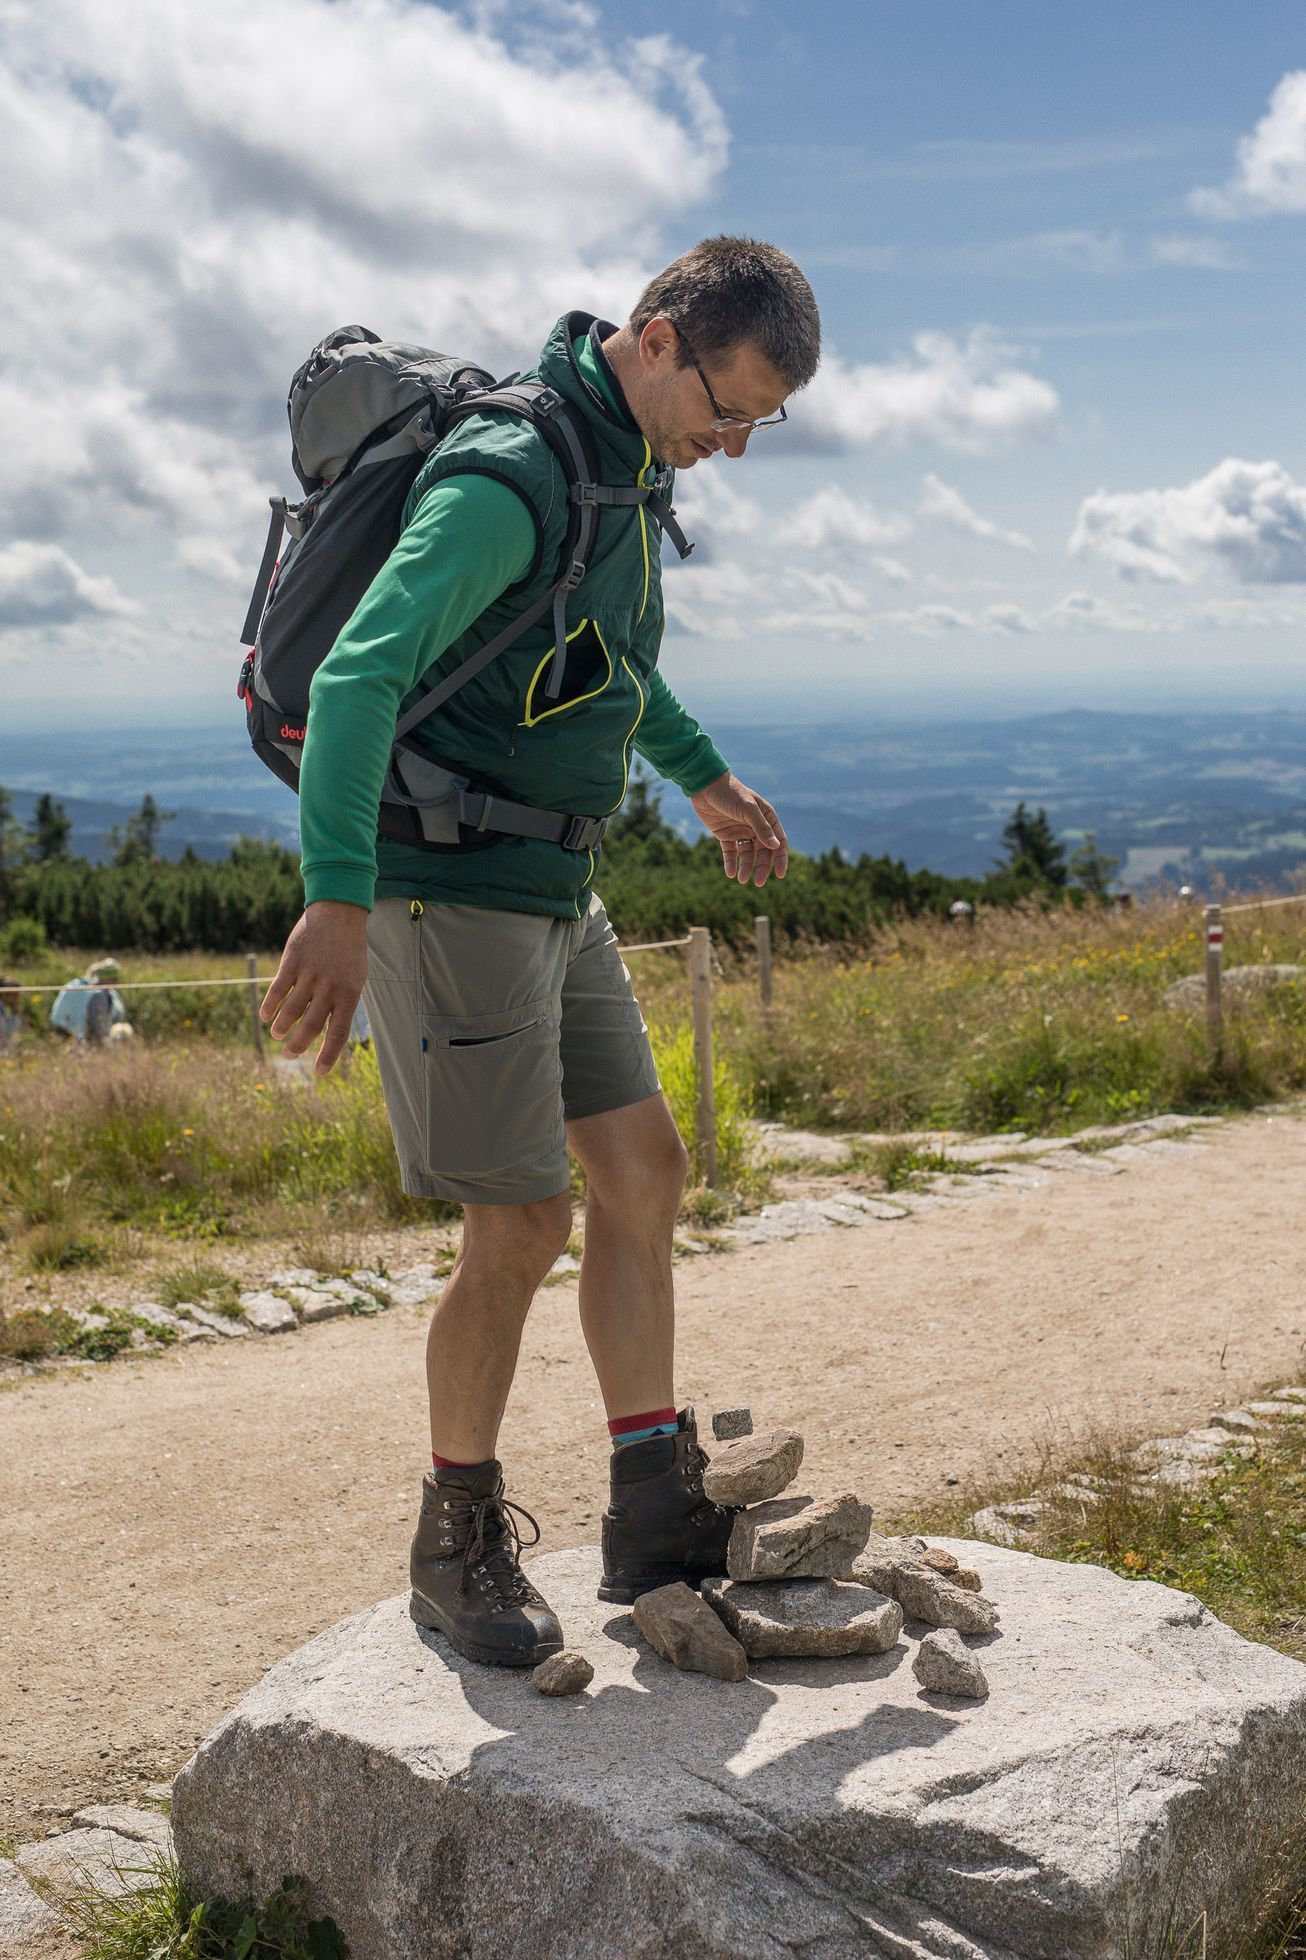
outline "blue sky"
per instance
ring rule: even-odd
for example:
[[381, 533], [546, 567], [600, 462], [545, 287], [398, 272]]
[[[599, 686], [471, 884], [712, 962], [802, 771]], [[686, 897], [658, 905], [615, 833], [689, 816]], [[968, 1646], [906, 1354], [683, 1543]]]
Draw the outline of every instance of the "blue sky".
[[757, 437], [742, 465], [718, 458], [682, 480], [681, 506], [703, 543], [688, 569], [668, 568], [667, 674], [706, 716], [1019, 710], [1027, 706], [1299, 705], [1306, 606], [1306, 356], [1301, 325], [1306, 166], [1306, 14], [1300, 5], [1059, 7], [1043, 4], [685, 4], [683, 0], [492, 0], [449, 10], [412, 0], [233, 0], [221, 10], [139, 0], [128, 32], [87, 0], [10, 13], [0, 52], [0, 213], [9, 265], [0, 384], [11, 458], [0, 500], [0, 669], [11, 718], [40, 714], [54, 687], [71, 713], [131, 716], [139, 699], [209, 719], [227, 711], [238, 622], [269, 492], [289, 485], [282, 406], [286, 376], [318, 334], [345, 318], [515, 365], [567, 303], [619, 313], [648, 271], [705, 231], [745, 229], [781, 242], [808, 271], [822, 304], [830, 357], [787, 429]]

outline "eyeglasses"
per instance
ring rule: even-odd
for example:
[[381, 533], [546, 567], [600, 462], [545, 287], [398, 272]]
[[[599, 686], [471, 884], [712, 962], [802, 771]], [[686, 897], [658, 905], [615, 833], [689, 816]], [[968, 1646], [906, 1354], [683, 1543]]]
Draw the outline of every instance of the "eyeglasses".
[[779, 425], [787, 421], [787, 413], [783, 405], [776, 416], [754, 420], [727, 413], [717, 400], [709, 382], [686, 337], [673, 319], [671, 323], [682, 348], [700, 380], [716, 417], [710, 425], [714, 431], [724, 432], [740, 430], [749, 431]]

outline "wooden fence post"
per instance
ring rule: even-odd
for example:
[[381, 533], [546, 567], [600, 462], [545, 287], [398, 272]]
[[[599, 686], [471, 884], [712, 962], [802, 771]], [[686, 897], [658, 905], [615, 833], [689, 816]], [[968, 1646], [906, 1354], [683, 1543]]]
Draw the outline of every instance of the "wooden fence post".
[[689, 961], [693, 1015], [694, 1047], [697, 1081], [696, 1138], [698, 1158], [705, 1184], [710, 1188], [717, 1184], [716, 1120], [712, 1029], [711, 962], [712, 957], [710, 931], [705, 927], [692, 927], [690, 931]]
[[1204, 912], [1206, 952], [1205, 970], [1206, 988], [1206, 1011], [1208, 1046], [1213, 1057], [1218, 1057], [1222, 1048], [1222, 965], [1223, 935], [1222, 912], [1219, 904], [1206, 905]]
[[257, 975], [257, 956], [249, 953], [246, 957], [246, 970], [248, 975], [250, 1008], [254, 1050], [257, 1056], [261, 1057], [263, 1053], [263, 1031], [259, 1016], [260, 990]]
[[756, 916], [755, 927], [760, 997], [764, 1011], [769, 1011], [772, 1005], [773, 993], [771, 923], [768, 916]]

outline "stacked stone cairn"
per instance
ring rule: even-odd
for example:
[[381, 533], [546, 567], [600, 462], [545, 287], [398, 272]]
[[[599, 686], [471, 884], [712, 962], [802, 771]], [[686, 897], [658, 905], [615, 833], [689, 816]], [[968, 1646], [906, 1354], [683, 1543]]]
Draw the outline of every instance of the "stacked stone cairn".
[[657, 1652], [678, 1667], [732, 1681], [746, 1678], [749, 1661], [782, 1658], [827, 1658], [884, 1654], [896, 1646], [906, 1619], [927, 1624], [912, 1667], [925, 1691], [978, 1698], [989, 1692], [983, 1669], [961, 1636], [991, 1635], [997, 1628], [997, 1608], [982, 1591], [980, 1578], [949, 1553], [918, 1538], [885, 1537], [871, 1531], [872, 1507], [849, 1492], [825, 1497], [789, 1494], [803, 1461], [803, 1439], [785, 1428], [754, 1435], [749, 1411], [735, 1408], [713, 1417], [714, 1436], [725, 1443], [704, 1472], [704, 1492], [712, 1501], [737, 1509], [727, 1554], [728, 1577], [704, 1580], [700, 1594], [680, 1582], [646, 1593], [632, 1608], [636, 1626]]

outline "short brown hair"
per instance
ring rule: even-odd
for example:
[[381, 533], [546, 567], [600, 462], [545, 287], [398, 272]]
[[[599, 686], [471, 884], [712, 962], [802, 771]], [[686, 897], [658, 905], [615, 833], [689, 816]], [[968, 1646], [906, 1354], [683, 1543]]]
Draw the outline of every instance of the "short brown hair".
[[[776, 246], [747, 237], [722, 235], [704, 240], [680, 256], [649, 282], [631, 315], [630, 328], [638, 335], [654, 317], [669, 317], [686, 336], [699, 357], [726, 356], [745, 343], [754, 343], [791, 392], [810, 382], [820, 358], [820, 316], [811, 286], [794, 261]], [[683, 349], [678, 356], [679, 366], [688, 364]]]

